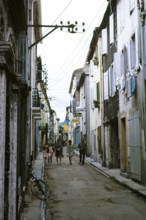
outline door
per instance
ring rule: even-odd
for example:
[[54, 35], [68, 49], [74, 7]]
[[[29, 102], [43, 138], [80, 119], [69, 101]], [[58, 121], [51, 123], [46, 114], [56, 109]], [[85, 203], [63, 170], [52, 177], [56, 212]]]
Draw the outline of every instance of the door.
[[129, 145], [128, 143], [130, 150], [130, 156], [131, 174], [131, 178], [141, 181], [141, 160], [140, 143], [140, 135], [139, 118], [139, 112], [137, 111], [132, 113], [131, 113], [128, 122], [129, 120]]

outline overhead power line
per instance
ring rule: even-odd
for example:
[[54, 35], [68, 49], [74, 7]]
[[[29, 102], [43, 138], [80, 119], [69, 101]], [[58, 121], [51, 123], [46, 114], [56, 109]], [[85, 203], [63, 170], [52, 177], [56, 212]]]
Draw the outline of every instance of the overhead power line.
[[[60, 13], [52, 23], [52, 25], [57, 21], [59, 17], [63, 14], [72, 2], [74, 0], [71, 0]], [[49, 30], [47, 28], [47, 31], [46, 29], [44, 33], [45, 33]]]
[[[93, 32], [91, 32], [87, 39], [85, 41], [83, 46], [82, 47], [82, 51], [79, 47], [78, 51], [80, 52], [76, 51], [76, 48], [78, 48], [78, 47], [82, 41], [85, 37], [87, 32], [86, 31], [85, 33], [78, 43], [77, 44], [73, 50], [74, 52], [75, 50], [76, 52], [73, 57], [72, 53], [70, 54], [69, 59], [65, 60], [65, 62], [61, 65], [55, 75], [55, 72], [54, 75], [56, 76], [53, 80], [56, 82], [51, 82], [53, 83], [49, 86], [55, 85], [53, 84], [59, 81], [59, 80], [65, 76], [67, 75], [65, 74], [70, 74], [69, 70], [68, 72], [67, 70], [72, 68], [73, 64], [75, 65], [78, 61], [81, 56], [82, 56], [84, 48], [89, 46], [90, 45], [86, 45], [86, 43], [89, 39], [92, 36]], [[105, 0], [103, 3], [92, 20], [88, 28], [87, 27], [87, 31], [88, 31], [91, 26], [96, 19], [106, 2]], [[76, 62], [73, 61], [77, 60], [76, 61]]]

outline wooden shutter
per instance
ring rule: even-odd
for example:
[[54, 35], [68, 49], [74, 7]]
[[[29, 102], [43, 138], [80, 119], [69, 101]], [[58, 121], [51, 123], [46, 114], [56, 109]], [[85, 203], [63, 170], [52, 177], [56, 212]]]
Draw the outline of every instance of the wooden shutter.
[[116, 86], [117, 84], [117, 83], [119, 79], [122, 75], [122, 67], [121, 62], [122, 64], [121, 59], [121, 52], [116, 52], [118, 53], [114, 53], [114, 73], [116, 81]]
[[108, 71], [104, 73], [104, 86], [103, 84], [104, 88], [104, 100], [108, 100], [109, 98], [109, 94], [108, 89], [109, 91], [108, 78]]
[[109, 33], [110, 35], [110, 43], [111, 45], [114, 41], [114, 18], [113, 14], [112, 14], [109, 19], [110, 27]]
[[106, 28], [102, 30], [102, 55], [107, 54], [107, 28]]
[[115, 95], [116, 87], [115, 76], [113, 68], [113, 65], [111, 65], [111, 67], [109, 69], [109, 95], [113, 97]]
[[100, 83], [99, 81], [96, 85], [97, 91], [97, 100], [100, 104]]

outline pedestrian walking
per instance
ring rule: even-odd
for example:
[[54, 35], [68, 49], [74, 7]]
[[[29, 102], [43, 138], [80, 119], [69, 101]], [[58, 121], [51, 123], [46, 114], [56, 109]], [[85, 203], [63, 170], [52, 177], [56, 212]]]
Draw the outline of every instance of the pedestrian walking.
[[79, 150], [79, 163], [83, 165], [84, 165], [85, 158], [87, 147], [86, 142], [85, 144], [84, 138], [81, 138], [81, 141], [78, 146]]
[[71, 166], [72, 164], [72, 158], [74, 155], [74, 145], [73, 145], [71, 140], [68, 141], [67, 150], [67, 155], [69, 158], [69, 162]]
[[52, 164], [53, 150], [53, 146], [50, 144], [49, 143], [47, 151], [48, 155], [48, 163]]
[[[57, 164], [59, 163], [60, 160], [60, 164], [61, 166], [61, 162], [63, 155], [63, 146], [60, 139], [58, 139], [56, 144], [55, 145], [55, 153]], [[58, 160], [59, 160], [59, 161], [58, 162]]]

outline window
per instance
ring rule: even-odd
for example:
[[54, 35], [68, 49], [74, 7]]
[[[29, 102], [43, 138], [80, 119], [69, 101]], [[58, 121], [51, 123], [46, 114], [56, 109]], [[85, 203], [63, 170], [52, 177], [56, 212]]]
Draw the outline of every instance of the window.
[[123, 52], [123, 60], [124, 58], [123, 62], [124, 61], [123, 65], [124, 67], [124, 71], [123, 69], [124, 73], [124, 76], [126, 76], [126, 74], [128, 71], [128, 58], [127, 49], [128, 48], [124, 47]]
[[95, 108], [99, 108], [100, 106], [100, 82], [99, 82], [97, 83], [96, 84], [96, 94], [97, 98], [98, 99], [94, 100], [94, 106]]
[[71, 111], [72, 113], [76, 113], [76, 101], [74, 99], [73, 102], [72, 100], [70, 104], [71, 106]]
[[134, 76], [129, 76], [127, 79], [126, 83], [127, 97], [130, 97], [134, 95], [136, 91], [136, 77]]
[[130, 57], [131, 65], [131, 69], [135, 69], [136, 65], [136, 47], [135, 38], [135, 34], [134, 34], [131, 39], [130, 42]]
[[100, 83], [99, 81], [96, 85], [97, 91], [97, 100], [100, 104]]

